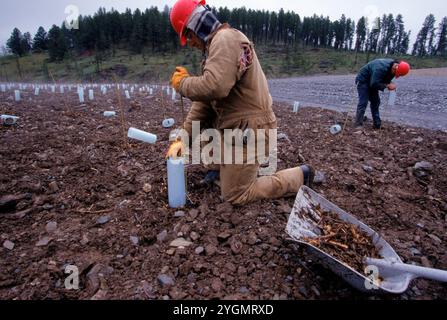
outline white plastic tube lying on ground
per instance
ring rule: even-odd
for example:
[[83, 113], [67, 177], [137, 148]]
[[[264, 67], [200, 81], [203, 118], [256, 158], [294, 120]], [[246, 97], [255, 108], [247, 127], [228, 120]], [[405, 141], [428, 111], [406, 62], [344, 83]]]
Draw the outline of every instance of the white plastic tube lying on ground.
[[16, 123], [19, 118], [20, 117], [8, 115], [2, 115], [0, 116], [1, 122], [2, 124], [8, 126], [16, 124]]
[[171, 118], [169, 119], [165, 119], [162, 124], [164, 128], [168, 128], [172, 127], [175, 123], [175, 120]]
[[134, 128], [130, 128], [128, 132], [128, 137], [132, 139], [138, 140], [146, 143], [155, 144], [157, 141], [157, 136], [153, 134]]
[[112, 117], [116, 116], [116, 112], [114, 111], [105, 111], [104, 114], [105, 117]]

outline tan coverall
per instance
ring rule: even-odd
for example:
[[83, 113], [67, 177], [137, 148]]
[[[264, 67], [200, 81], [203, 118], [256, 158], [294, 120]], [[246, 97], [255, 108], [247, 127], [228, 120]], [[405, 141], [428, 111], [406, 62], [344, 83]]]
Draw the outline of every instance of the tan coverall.
[[[267, 80], [251, 43], [243, 33], [224, 24], [209, 40], [206, 48], [208, 56], [204, 64], [202, 76], [185, 78], [180, 84], [180, 93], [193, 101], [192, 106], [184, 125], [185, 130], [192, 136], [192, 121], [200, 121], [201, 126], [210, 127], [223, 131], [225, 129], [267, 129], [277, 129], [276, 117], [272, 109], [272, 99], [270, 95]], [[232, 165], [220, 164], [220, 174], [222, 195], [225, 200], [236, 205], [243, 205], [253, 201], [264, 199], [272, 199], [296, 195], [299, 189], [304, 183], [303, 173], [300, 168], [295, 168], [281, 171], [271, 176], [258, 177], [259, 163], [255, 164]]]

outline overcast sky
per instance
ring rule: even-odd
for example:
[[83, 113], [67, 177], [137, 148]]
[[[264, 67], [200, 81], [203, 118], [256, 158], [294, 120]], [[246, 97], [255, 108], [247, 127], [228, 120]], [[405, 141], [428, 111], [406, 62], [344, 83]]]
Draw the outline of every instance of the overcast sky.
[[[447, 13], [447, 5], [445, 0], [359, 0], [316, 0], [312, 1], [290, 0], [270, 1], [264, 0], [211, 0], [207, 3], [214, 7], [225, 6], [231, 8], [243, 6], [254, 9], [278, 10], [282, 8], [295, 11], [302, 16], [309, 16], [315, 14], [328, 16], [332, 19], [337, 19], [344, 13], [348, 17], [358, 20], [362, 16], [374, 18], [385, 13], [403, 14], [407, 29], [413, 30], [413, 39], [420, 29], [425, 18], [430, 13], [435, 14], [438, 23]], [[0, 19], [0, 46], [4, 44], [9, 37], [13, 28], [17, 27], [23, 32], [29, 31], [34, 36], [39, 26], [43, 26], [47, 31], [52, 24], [60, 25], [72, 12], [64, 12], [68, 5], [73, 5], [79, 8], [79, 13], [83, 15], [93, 14], [101, 5], [107, 9], [114, 8], [122, 12], [126, 7], [144, 9], [151, 6], [157, 6], [161, 9], [166, 5], [172, 6], [175, 0], [162, 1], [158, 0], [37, 0], [33, 1], [27, 0], [1, 0]]]

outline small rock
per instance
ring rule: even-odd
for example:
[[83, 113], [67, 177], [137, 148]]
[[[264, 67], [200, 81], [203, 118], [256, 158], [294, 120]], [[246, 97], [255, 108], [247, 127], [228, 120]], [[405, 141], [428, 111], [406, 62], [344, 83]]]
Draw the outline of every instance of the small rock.
[[107, 300], [107, 290], [103, 290], [101, 289], [96, 292], [96, 294], [89, 300], [96, 301], [100, 301]]
[[49, 185], [49, 188], [52, 193], [55, 193], [59, 191], [59, 189], [58, 185], [56, 181], [52, 181]]
[[240, 293], [243, 294], [248, 294], [250, 292], [248, 288], [246, 287], [241, 287], [239, 290]]
[[0, 212], [9, 212], [14, 211], [18, 202], [24, 199], [30, 199], [32, 198], [32, 194], [24, 194], [20, 195], [10, 195], [2, 196], [0, 199]]
[[433, 164], [430, 163], [425, 161], [423, 161], [415, 164], [414, 169], [417, 170], [422, 170], [432, 172], [434, 168]]
[[170, 243], [170, 247], [178, 248], [181, 247], [188, 247], [192, 245], [192, 242], [187, 241], [183, 238], [178, 238]]
[[306, 298], [310, 295], [309, 294], [307, 290], [304, 286], [300, 286], [298, 289], [299, 293]]
[[168, 236], [168, 234], [167, 230], [165, 230], [163, 231], [157, 235], [157, 241], [160, 242], [165, 242]]
[[46, 236], [45, 236], [36, 243], [36, 247], [43, 247], [48, 245], [52, 240], [52, 239]]
[[87, 235], [84, 234], [82, 237], [82, 240], [79, 242], [83, 245], [87, 245], [89, 243], [89, 239], [88, 239]]
[[233, 213], [230, 219], [230, 222], [235, 226], [239, 225], [242, 221], [242, 215], [234, 213]]
[[146, 193], [151, 193], [152, 189], [152, 186], [150, 184], [146, 183], [145, 183], [143, 187], [143, 191]]
[[131, 241], [133, 245], [138, 246], [139, 244], [139, 238], [135, 236], [130, 236], [130, 241]]
[[97, 225], [103, 225], [108, 223], [111, 219], [111, 217], [109, 216], [101, 216], [103, 217], [98, 218], [96, 222]]
[[238, 241], [232, 241], [231, 244], [231, 249], [233, 253], [233, 254], [238, 255], [242, 251], [243, 247], [242, 243]]
[[421, 137], [417, 137], [419, 138], [415, 138], [411, 141], [413, 141], [417, 143], [421, 143], [425, 140]]
[[278, 141], [285, 140], [289, 142], [291, 142], [291, 141], [288, 136], [287, 134], [283, 133], [279, 133], [277, 137], [277, 139]]
[[189, 212], [189, 216], [190, 216], [192, 220], [194, 220], [198, 217], [199, 213], [200, 212], [196, 209], [194, 209]]
[[170, 277], [164, 274], [157, 276], [157, 279], [159, 283], [162, 287], [174, 286], [175, 283], [173, 279]]
[[42, 209], [47, 211], [52, 209], [55, 207], [52, 205], [48, 204], [44, 204], [42, 208]]
[[203, 254], [205, 250], [203, 247], [197, 247], [195, 251], [196, 254], [199, 255]]
[[442, 243], [442, 240], [438, 237], [436, 235], [430, 234], [429, 237], [436, 242], [440, 244]]
[[11, 251], [12, 250], [14, 249], [15, 244], [12, 242], [8, 240], [6, 240], [5, 242], [4, 240], [3, 247]]
[[222, 204], [219, 204], [216, 208], [216, 212], [217, 214], [226, 213], [232, 213], [233, 211], [233, 207], [230, 203], [226, 202]]
[[424, 161], [416, 163], [416, 164], [413, 169], [415, 176], [419, 178], [427, 177], [433, 171], [434, 167], [431, 163]]
[[217, 252], [217, 248], [213, 245], [208, 245], [205, 247], [205, 251], [208, 256], [212, 256]]
[[231, 233], [227, 232], [222, 232], [224, 233], [219, 234], [217, 238], [218, 238], [219, 242], [224, 242], [226, 241], [232, 236]]
[[324, 172], [320, 171], [316, 171], [315, 177], [314, 180], [314, 184], [320, 185], [326, 182], [326, 176]]
[[166, 254], [170, 256], [173, 256], [175, 254], [176, 250], [174, 249], [170, 249], [166, 251]]
[[216, 293], [220, 292], [224, 287], [224, 285], [220, 279], [218, 278], [216, 278], [212, 280], [211, 287]]
[[256, 232], [255, 234], [252, 230], [248, 236], [248, 237], [247, 241], [249, 245], [255, 245], [257, 241], [257, 237]]
[[51, 221], [52, 222], [48, 222], [45, 228], [47, 232], [48, 233], [52, 233], [56, 231], [57, 229], [57, 222]]
[[413, 256], [420, 256], [421, 254], [421, 253], [418, 249], [414, 248], [410, 248], [410, 251]]
[[315, 294], [316, 296], [320, 296], [321, 295], [318, 289], [314, 286], [312, 286], [311, 289]]
[[364, 171], [368, 173], [372, 173], [374, 170], [374, 168], [370, 166], [364, 165], [362, 167]]
[[176, 217], [174, 218], [180, 218], [185, 216], [185, 212], [183, 211], [176, 211], [174, 216]]
[[428, 268], [432, 268], [432, 265], [427, 257], [421, 257], [421, 262], [422, 266]]
[[196, 232], [191, 232], [190, 237], [193, 241], [197, 241], [200, 237], [200, 235]]
[[421, 223], [418, 223], [417, 226], [418, 227], [422, 229], [425, 227], [425, 224]]

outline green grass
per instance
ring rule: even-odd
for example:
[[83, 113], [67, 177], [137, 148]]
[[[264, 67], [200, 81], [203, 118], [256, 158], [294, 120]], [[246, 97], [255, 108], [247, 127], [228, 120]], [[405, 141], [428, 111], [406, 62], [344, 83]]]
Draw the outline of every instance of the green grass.
[[[47, 54], [35, 54], [23, 57], [19, 59], [22, 76], [20, 77], [16, 59], [12, 57], [0, 57], [0, 81], [28, 81], [51, 82], [53, 77], [56, 82], [83, 82], [114, 81], [115, 74], [119, 81], [133, 82], [167, 81], [177, 65], [185, 66], [194, 74], [198, 74], [201, 62], [201, 54], [197, 50], [183, 49], [177, 52], [168, 54], [143, 54], [134, 55], [125, 50], [117, 50], [114, 55], [108, 54], [101, 63], [99, 73], [94, 55], [86, 57], [71, 58], [61, 62], [46, 63]], [[382, 57], [374, 54], [369, 55], [362, 53], [357, 55], [353, 52], [319, 48], [304, 48], [300, 46], [295, 48], [271, 47], [258, 46], [256, 50], [266, 75], [270, 78], [320, 74], [343, 74], [354, 73], [369, 60]], [[398, 57], [409, 61], [414, 68], [424, 68], [447, 67], [447, 58], [419, 58], [411, 56]]]

